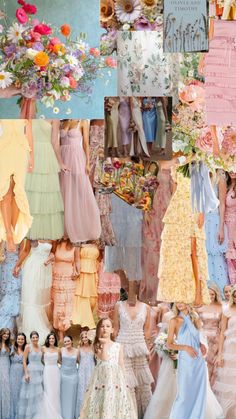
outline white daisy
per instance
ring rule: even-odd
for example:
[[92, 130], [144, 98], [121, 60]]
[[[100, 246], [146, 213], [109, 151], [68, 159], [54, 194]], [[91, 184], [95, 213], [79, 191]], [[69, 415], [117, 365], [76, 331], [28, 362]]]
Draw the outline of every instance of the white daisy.
[[4, 89], [11, 85], [12, 83], [13, 82], [11, 73], [8, 72], [1, 69], [0, 70], [0, 88]]
[[15, 43], [22, 39], [22, 34], [24, 31], [26, 29], [22, 27], [24, 26], [17, 24], [19, 23], [13, 23], [13, 24], [7, 31], [7, 39], [12, 42]]
[[66, 111], [66, 114], [69, 115], [73, 112], [72, 111], [69, 107]]
[[117, 0], [115, 6], [116, 16], [118, 21], [122, 23], [131, 23], [133, 22], [140, 17], [140, 16], [142, 9], [140, 2], [140, 0]]
[[53, 109], [53, 113], [56, 114], [60, 113], [58, 112], [60, 111], [58, 107], [54, 107]]
[[79, 62], [77, 58], [72, 55], [68, 54], [67, 54], [65, 58], [66, 58], [66, 59], [70, 65], [71, 67], [75, 67], [79, 65], [78, 64]]

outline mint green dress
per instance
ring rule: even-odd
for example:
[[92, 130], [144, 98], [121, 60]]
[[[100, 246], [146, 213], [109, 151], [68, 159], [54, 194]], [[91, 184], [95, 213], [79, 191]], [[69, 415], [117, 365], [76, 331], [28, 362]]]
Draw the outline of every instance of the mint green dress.
[[32, 173], [27, 173], [25, 188], [29, 202], [30, 212], [33, 217], [33, 222], [27, 237], [32, 240], [56, 240], [62, 238], [64, 231], [64, 210], [62, 197], [60, 189], [59, 176], [60, 168], [51, 142], [52, 130], [52, 126], [50, 122], [42, 119], [32, 121], [34, 152], [34, 169]]

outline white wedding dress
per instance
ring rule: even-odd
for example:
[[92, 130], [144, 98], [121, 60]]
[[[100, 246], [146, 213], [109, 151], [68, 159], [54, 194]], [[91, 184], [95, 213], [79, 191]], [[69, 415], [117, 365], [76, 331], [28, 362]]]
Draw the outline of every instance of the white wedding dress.
[[37, 247], [32, 248], [31, 252], [24, 265], [22, 272], [22, 296], [20, 322], [20, 329], [26, 334], [27, 340], [29, 340], [31, 331], [36, 330], [39, 334], [39, 338], [40, 344], [44, 344], [47, 335], [48, 335], [52, 328], [48, 318], [48, 313], [50, 312], [51, 300], [52, 272], [52, 268], [51, 264], [47, 266], [44, 265], [45, 261], [47, 260], [51, 250], [52, 244], [44, 242], [39, 242]]

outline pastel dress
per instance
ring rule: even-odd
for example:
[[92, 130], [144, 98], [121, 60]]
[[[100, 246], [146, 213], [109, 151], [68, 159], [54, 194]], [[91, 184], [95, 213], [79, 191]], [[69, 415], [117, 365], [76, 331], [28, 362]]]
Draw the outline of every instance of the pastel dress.
[[23, 354], [19, 354], [14, 352], [13, 348], [12, 351], [10, 359], [10, 392], [11, 396], [10, 405], [10, 419], [18, 419], [18, 411], [19, 397], [24, 373], [23, 366]]
[[53, 277], [52, 282], [52, 288], [51, 293], [53, 309], [53, 326], [56, 330], [65, 331], [70, 328], [71, 324], [73, 305], [73, 300], [76, 288], [76, 284], [74, 279], [75, 269], [75, 246], [68, 250], [64, 247], [58, 245], [56, 249], [55, 256], [52, 273]]
[[93, 191], [89, 176], [86, 172], [86, 157], [83, 145], [83, 138], [79, 123], [77, 127], [66, 131], [61, 129], [61, 153], [63, 162], [69, 170], [60, 174], [60, 180], [65, 210], [65, 228], [64, 235], [69, 238], [72, 243], [81, 242], [98, 239], [101, 234], [101, 229], [100, 214]]
[[[132, 98], [131, 113], [133, 122], [134, 122], [137, 131], [138, 141], [138, 152], [150, 157], [149, 152], [147, 146], [144, 129], [143, 125], [142, 114], [140, 106], [139, 98], [133, 97]], [[134, 132], [131, 139], [130, 156], [131, 156], [135, 155], [134, 138]]]
[[225, 337], [223, 349], [223, 355], [224, 363], [222, 368], [218, 367], [216, 381], [214, 385], [214, 391], [218, 400], [222, 407], [225, 415], [225, 419], [232, 419], [236, 417], [236, 402], [235, 398], [236, 384], [236, 362], [235, 358], [236, 344], [235, 334], [236, 324], [236, 315], [235, 304], [233, 307], [225, 306], [223, 309], [223, 314], [227, 317], [228, 321], [227, 328], [225, 332]]
[[98, 263], [99, 251], [96, 245], [86, 245], [81, 248], [80, 259], [80, 274], [76, 282], [76, 287], [74, 299], [73, 303], [72, 322], [73, 324], [77, 324], [83, 327], [87, 326], [91, 329], [95, 329], [95, 324], [93, 314], [97, 301], [97, 294], [98, 272]]
[[[157, 119], [156, 102], [156, 98], [143, 98], [142, 101], [143, 108], [142, 113], [143, 126], [146, 140], [147, 143], [152, 143], [155, 141], [157, 129]], [[149, 108], [146, 107], [148, 106]]]
[[[25, 133], [27, 122], [26, 120], [19, 120], [1, 119], [0, 122], [0, 204], [10, 187], [11, 176], [13, 178], [14, 184], [14, 196], [19, 213], [15, 229], [12, 228], [13, 238], [15, 243], [19, 243], [23, 240], [32, 224], [32, 218], [30, 214], [29, 204], [25, 190], [25, 180], [30, 149], [28, 140]], [[0, 240], [6, 240], [6, 233], [1, 211], [0, 212]]]
[[123, 145], [129, 145], [131, 141], [131, 132], [129, 132], [130, 121], [131, 117], [131, 111], [130, 109], [129, 98], [125, 97], [120, 97], [119, 110], [119, 123], [121, 135], [121, 140]]
[[187, 304], [192, 304], [195, 300], [195, 289], [196, 291], [191, 255], [191, 238], [196, 239], [198, 268], [199, 277], [201, 284], [201, 292], [203, 304], [210, 304], [209, 294], [207, 286], [208, 273], [207, 256], [205, 244], [205, 234], [204, 227], [200, 229], [197, 224], [198, 217], [197, 213], [193, 214], [192, 211], [191, 199], [190, 178], [184, 177], [181, 172], [172, 173], [177, 184], [177, 188], [175, 192], [172, 196], [171, 200], [163, 219], [164, 226], [161, 237], [160, 259], [158, 272], [159, 282], [157, 296], [157, 300], [169, 302], [183, 302]]
[[138, 413], [138, 417], [142, 418], [151, 398], [151, 386], [153, 379], [151, 372], [149, 368], [147, 356], [150, 354], [146, 344], [144, 334], [144, 329], [147, 313], [147, 306], [143, 302], [137, 315], [134, 319], [131, 318], [126, 308], [126, 302], [121, 301], [116, 304], [118, 304], [120, 329], [119, 330], [116, 341], [122, 344], [124, 353], [125, 376], [127, 384], [131, 391], [135, 405], [137, 403]]
[[80, 351], [80, 359], [78, 371], [78, 391], [77, 395], [76, 412], [76, 416], [78, 419], [82, 407], [85, 395], [89, 385], [90, 380], [94, 370], [95, 364], [95, 357], [93, 352], [91, 351], [85, 351], [81, 346]]
[[42, 354], [41, 350], [40, 352], [34, 351], [32, 347], [31, 348], [28, 357], [27, 369], [30, 377], [30, 381], [26, 382], [24, 376], [22, 379], [22, 383], [19, 398], [19, 404], [18, 415], [17, 419], [34, 419], [40, 410], [43, 399], [43, 373]]
[[100, 126], [101, 125], [90, 125], [89, 139], [90, 151], [90, 180], [93, 187], [95, 187], [96, 183], [95, 176], [97, 167], [99, 163], [99, 154], [104, 151], [104, 125]]
[[165, 149], [166, 145], [166, 120], [163, 108], [163, 105], [161, 100], [157, 98], [156, 108], [157, 116], [157, 126], [156, 135], [155, 139], [154, 148], [160, 148]]
[[5, 258], [4, 262], [0, 264], [0, 308], [1, 306], [0, 315], [0, 328], [9, 328], [11, 332], [15, 332], [16, 328], [16, 320], [19, 315], [20, 311], [21, 292], [22, 280], [22, 273], [20, 272], [17, 278], [13, 276], [13, 270], [18, 259], [19, 255], [19, 247], [17, 246], [17, 252], [8, 252], [4, 245], [5, 254]]
[[79, 418], [80, 419], [137, 419], [137, 415], [127, 386], [126, 385], [122, 369], [119, 364], [119, 355], [121, 346], [118, 342], [113, 342], [110, 347], [107, 354], [108, 356], [108, 360], [101, 360], [97, 358], [97, 363], [90, 381], [85, 397], [83, 406]]
[[236, 117], [236, 98], [235, 94], [236, 90], [236, 60], [235, 37], [235, 21], [214, 20], [214, 32], [213, 39], [210, 41], [209, 50], [205, 57], [205, 81], [206, 103], [206, 108], [207, 124], [220, 126], [221, 125], [233, 125]]
[[76, 412], [76, 407], [78, 388], [78, 384], [77, 361], [77, 352], [69, 356], [63, 348], [62, 350], [62, 354], [61, 375], [61, 385], [60, 389], [61, 401], [61, 410], [63, 419], [77, 419]]
[[[206, 243], [206, 247], [208, 259], [208, 265], [209, 279], [217, 285], [223, 296], [223, 289], [226, 284], [229, 283], [228, 272], [225, 256], [227, 249], [227, 229], [225, 224], [224, 228], [225, 238], [223, 243], [219, 245], [218, 238], [220, 220], [219, 209], [218, 207], [216, 210], [210, 212], [205, 215], [205, 223]], [[216, 186], [213, 188], [218, 196], [218, 187]]]
[[202, 322], [202, 334], [207, 338], [208, 349], [206, 359], [208, 367], [209, 378], [211, 386], [213, 386], [215, 382], [217, 368], [215, 362], [217, 355], [219, 347], [220, 330], [221, 316], [221, 312], [211, 312], [204, 310], [204, 307], [198, 310], [198, 312]]
[[39, 334], [40, 343], [44, 344], [46, 337], [51, 330], [51, 325], [48, 316], [50, 312], [51, 304], [52, 269], [51, 264], [45, 266], [44, 264], [48, 258], [51, 250], [52, 244], [39, 242], [37, 247], [32, 248], [31, 253], [28, 257], [24, 265], [22, 272], [22, 296], [21, 305], [20, 326], [26, 335], [29, 341], [31, 330], [36, 330]]
[[61, 413], [60, 396], [60, 371], [58, 365], [58, 353], [46, 351], [43, 358], [44, 362], [43, 379], [43, 390], [44, 388], [43, 398], [42, 402], [35, 418], [36, 419], [62, 419]]
[[32, 173], [28, 173], [26, 179], [26, 191], [29, 202], [31, 213], [33, 217], [33, 223], [31, 228], [27, 237], [32, 240], [55, 240], [60, 239], [63, 235], [64, 227], [63, 210], [63, 202], [60, 190], [59, 176], [60, 168], [51, 142], [52, 138], [52, 126], [50, 122], [42, 119], [32, 120], [33, 135], [34, 143], [34, 169]]
[[5, 419], [10, 419], [10, 396], [11, 398], [10, 389], [10, 351], [8, 351], [4, 348], [0, 348], [0, 372], [1, 370], [0, 379], [0, 418]]
[[105, 263], [101, 262], [99, 267], [98, 276], [98, 289], [97, 287], [98, 295], [98, 302], [97, 313], [99, 318], [106, 317], [113, 317], [114, 308], [116, 303], [120, 298], [120, 294], [121, 282], [120, 276], [116, 273], [112, 272], [104, 272], [104, 264]]
[[113, 272], [119, 270], [124, 270], [129, 280], [141, 280], [142, 276], [141, 261], [142, 231], [142, 226], [143, 214], [141, 210], [131, 206], [114, 194], [112, 194], [111, 197], [112, 211], [110, 214], [110, 218], [115, 235], [116, 241], [116, 246], [106, 246], [105, 251], [104, 268], [105, 272]]
[[225, 210], [225, 223], [227, 228], [228, 236], [228, 245], [226, 253], [226, 258], [228, 269], [230, 283], [235, 286], [236, 282], [236, 249], [234, 245], [234, 240], [236, 229], [236, 198], [235, 193], [231, 188], [227, 193], [226, 197]]
[[197, 354], [196, 358], [192, 358], [186, 351], [179, 351], [178, 356], [178, 366], [177, 389], [177, 395], [172, 408], [169, 419], [180, 419], [178, 418], [187, 419], [205, 419], [207, 388], [207, 378], [205, 361], [201, 353], [200, 346], [200, 335], [198, 330], [193, 324], [189, 316], [185, 316], [182, 312], [180, 315], [183, 319], [183, 322], [178, 333], [178, 345], [186, 345], [190, 346], [196, 350]]

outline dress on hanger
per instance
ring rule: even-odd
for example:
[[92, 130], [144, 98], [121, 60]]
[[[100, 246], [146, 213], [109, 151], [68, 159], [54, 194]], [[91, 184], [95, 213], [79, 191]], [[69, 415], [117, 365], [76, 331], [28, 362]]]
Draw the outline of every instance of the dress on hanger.
[[90, 149], [90, 180], [93, 187], [97, 186], [96, 185], [95, 175], [96, 169], [97, 164], [98, 166], [99, 153], [104, 152], [104, 124], [103, 126], [95, 125], [90, 125], [89, 141]]
[[56, 249], [55, 256], [52, 273], [52, 288], [51, 293], [53, 309], [53, 327], [57, 330], [65, 332], [71, 325], [72, 314], [73, 304], [73, 298], [75, 293], [76, 285], [74, 280], [75, 268], [75, 247], [68, 249], [62, 246], [58, 245]]
[[62, 160], [69, 170], [60, 174], [61, 188], [64, 202], [65, 214], [65, 234], [69, 239], [73, 243], [99, 239], [101, 232], [101, 227], [99, 210], [95, 198], [89, 176], [86, 172], [86, 157], [83, 145], [83, 138], [79, 122], [78, 126], [67, 131], [61, 129], [61, 148]]
[[12, 350], [10, 360], [10, 393], [11, 397], [10, 404], [10, 419], [17, 419], [18, 415], [18, 410], [19, 398], [22, 381], [24, 373], [23, 366], [23, 354], [21, 354], [13, 353], [14, 349], [13, 347]]
[[[143, 129], [144, 127], [145, 138], [147, 143], [153, 143], [156, 137], [157, 129], [157, 117], [156, 102], [156, 98], [150, 97], [148, 98], [144, 98], [142, 99], [142, 103], [143, 107], [142, 111]], [[149, 108], [146, 107], [148, 106]]]
[[223, 350], [223, 354], [224, 364], [222, 368], [219, 367], [217, 370], [217, 374], [216, 381], [214, 387], [214, 391], [218, 400], [222, 407], [225, 415], [225, 419], [232, 419], [236, 417], [236, 402], [235, 398], [236, 382], [236, 363], [235, 358], [236, 344], [235, 340], [236, 318], [236, 311], [231, 309], [228, 305], [223, 308], [223, 313], [228, 319], [228, 324], [227, 329], [225, 332], [225, 337]]
[[[27, 124], [27, 120], [6, 119], [0, 119], [0, 203], [8, 191], [10, 186], [11, 175], [15, 183], [14, 188], [14, 196], [19, 213], [16, 225], [13, 231], [13, 238], [15, 243], [19, 243], [23, 240], [32, 224], [32, 219], [26, 194], [24, 187], [30, 148], [25, 132], [25, 128]], [[6, 233], [1, 211], [0, 212], [0, 240], [6, 240]]]
[[76, 404], [78, 388], [77, 360], [77, 351], [71, 355], [67, 354], [64, 348], [62, 348], [62, 354], [61, 377], [61, 386], [60, 390], [61, 400], [61, 407], [62, 415], [63, 419], [77, 419], [76, 414]]
[[158, 283], [158, 278], [157, 276], [159, 263], [161, 240], [161, 235], [164, 225], [162, 221], [170, 201], [171, 197], [171, 185], [172, 183], [170, 170], [160, 169], [157, 177], [158, 183], [158, 187], [154, 196], [152, 210], [147, 214], [148, 221], [144, 216], [142, 228], [142, 279], [139, 294], [141, 300], [148, 302], [148, 301], [155, 302], [156, 298]]
[[95, 364], [95, 359], [94, 354], [93, 352], [85, 351], [81, 346], [80, 351], [80, 359], [78, 371], [78, 389], [76, 407], [76, 418], [79, 418], [81, 409], [82, 408], [86, 392], [88, 388], [90, 380], [94, 370]]
[[74, 299], [73, 303], [72, 322], [74, 324], [78, 324], [82, 327], [89, 327], [89, 329], [95, 329], [95, 324], [93, 314], [97, 301], [97, 294], [98, 272], [98, 263], [99, 251], [96, 245], [86, 245], [81, 248], [80, 257], [80, 274], [76, 282], [76, 287]]
[[31, 253], [28, 257], [24, 265], [22, 272], [22, 299], [21, 303], [20, 328], [26, 335], [28, 341], [32, 330], [36, 330], [39, 334], [40, 343], [44, 344], [46, 337], [51, 330], [51, 325], [47, 316], [50, 314], [51, 302], [52, 269], [51, 264], [45, 266], [44, 264], [48, 258], [51, 250], [52, 244], [44, 242], [45, 243], [39, 242], [37, 247], [32, 248]]
[[157, 128], [155, 141], [153, 147], [154, 145], [154, 149], [156, 148], [160, 148], [165, 149], [166, 145], [166, 120], [165, 115], [163, 109], [163, 105], [161, 100], [157, 98], [156, 110], [157, 114]]
[[213, 38], [210, 42], [209, 51], [205, 56], [205, 80], [206, 102], [206, 107], [207, 125], [233, 125], [236, 117], [236, 99], [235, 95], [236, 89], [236, 60], [235, 37], [235, 21], [214, 20], [214, 33]]
[[116, 239], [116, 246], [105, 246], [105, 272], [113, 272], [119, 270], [124, 270], [129, 280], [141, 280], [142, 276], [141, 261], [142, 231], [142, 224], [143, 214], [141, 210], [131, 206], [114, 194], [111, 195], [112, 209], [110, 216]]
[[0, 418], [5, 419], [9, 419], [10, 417], [10, 396], [11, 398], [10, 389], [10, 352], [8, 351], [4, 348], [0, 348], [0, 372], [1, 370], [0, 379]]
[[151, 398], [151, 383], [153, 382], [153, 378], [150, 369], [149, 369], [147, 357], [149, 353], [144, 336], [144, 326], [147, 314], [147, 308], [146, 304], [141, 304], [140, 310], [134, 319], [131, 318], [126, 308], [126, 302], [121, 301], [117, 303], [119, 306], [119, 317], [120, 329], [116, 341], [122, 344], [124, 352], [124, 356], [125, 374], [126, 382], [132, 393], [134, 400], [136, 399], [138, 410], [138, 417], [142, 418]]
[[229, 279], [231, 284], [236, 285], [236, 250], [234, 244], [234, 238], [236, 230], [236, 200], [235, 193], [231, 188], [227, 193], [226, 197], [225, 212], [225, 223], [227, 227], [228, 237], [228, 245], [226, 253], [226, 258], [228, 267]]
[[110, 347], [108, 353], [108, 360], [103, 360], [97, 359], [97, 364], [95, 368], [86, 393], [83, 406], [80, 415], [79, 419], [109, 419], [113, 418], [122, 419], [137, 419], [137, 417], [128, 388], [125, 383], [123, 372], [119, 364], [119, 360], [120, 344], [116, 342], [113, 342]]
[[8, 252], [5, 245], [4, 247], [5, 259], [3, 263], [0, 264], [0, 308], [1, 306], [0, 315], [0, 328], [9, 328], [11, 332], [15, 332], [16, 326], [16, 320], [19, 315], [20, 311], [21, 290], [22, 282], [22, 273], [20, 272], [17, 278], [13, 276], [13, 270], [18, 259], [19, 255], [19, 247], [17, 246], [16, 252]]
[[50, 122], [42, 119], [32, 120], [32, 124], [34, 144], [34, 169], [32, 173], [28, 173], [26, 177], [26, 185], [25, 187], [30, 206], [30, 210], [33, 217], [33, 222], [27, 237], [32, 240], [55, 240], [60, 239], [63, 235], [63, 226], [64, 222], [63, 215], [64, 210], [59, 181], [59, 174], [60, 168], [51, 142], [52, 136], [52, 126]]
[[158, 272], [159, 282], [157, 296], [157, 300], [169, 302], [183, 302], [187, 304], [192, 304], [195, 300], [196, 289], [191, 254], [191, 238], [196, 238], [197, 251], [198, 269], [201, 286], [201, 294], [204, 305], [210, 303], [209, 294], [206, 281], [208, 277], [207, 256], [205, 245], [205, 237], [204, 226], [200, 230], [197, 224], [198, 217], [198, 213], [192, 214], [190, 186], [190, 178], [184, 177], [182, 173], [176, 171], [177, 188], [171, 199], [170, 203], [163, 219], [164, 227], [161, 237], [161, 244], [159, 268]]
[[129, 98], [125, 97], [120, 97], [119, 112], [119, 124], [121, 132], [121, 136], [122, 144], [126, 145], [130, 144], [131, 140], [131, 134], [129, 131], [130, 122], [131, 116], [131, 112], [130, 107]]

